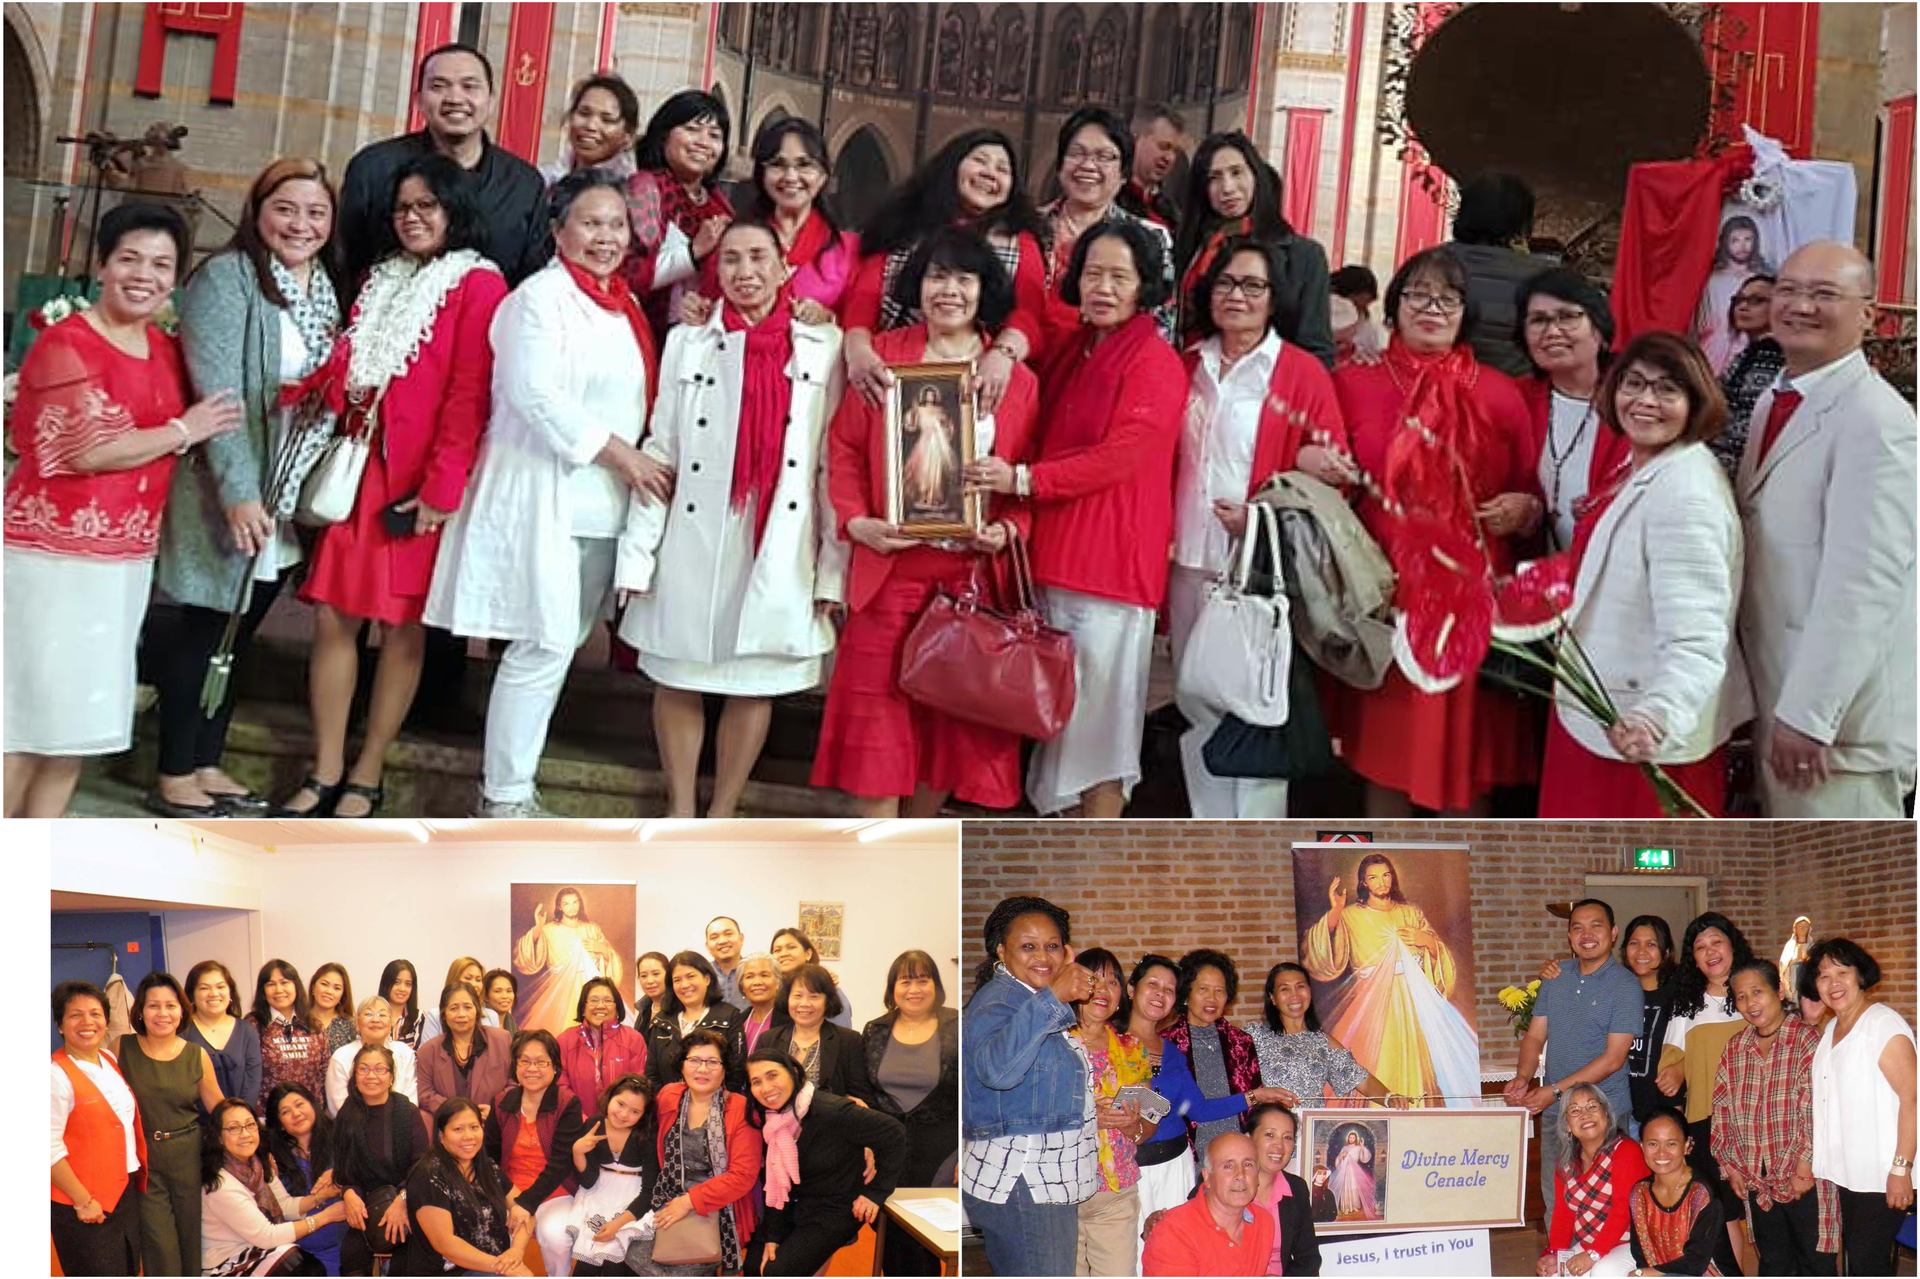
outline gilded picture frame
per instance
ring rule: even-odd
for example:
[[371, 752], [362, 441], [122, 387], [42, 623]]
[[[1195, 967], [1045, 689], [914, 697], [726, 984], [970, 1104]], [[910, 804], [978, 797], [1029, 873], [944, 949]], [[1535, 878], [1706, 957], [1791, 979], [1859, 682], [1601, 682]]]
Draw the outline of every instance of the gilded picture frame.
[[890, 365], [895, 380], [886, 402], [885, 447], [879, 461], [886, 479], [886, 518], [904, 537], [930, 539], [961, 539], [973, 537], [982, 526], [984, 504], [979, 494], [965, 492], [961, 469], [973, 458], [975, 442], [974, 377], [970, 363], [940, 363]]

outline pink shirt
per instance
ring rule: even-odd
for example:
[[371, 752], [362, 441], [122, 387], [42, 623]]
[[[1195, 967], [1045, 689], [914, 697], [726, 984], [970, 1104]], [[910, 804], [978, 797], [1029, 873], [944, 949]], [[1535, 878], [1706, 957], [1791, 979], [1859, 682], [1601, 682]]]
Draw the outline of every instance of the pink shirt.
[[1290, 1185], [1283, 1171], [1275, 1177], [1271, 1193], [1268, 1197], [1259, 1201], [1273, 1216], [1275, 1223], [1272, 1248], [1266, 1273], [1270, 1275], [1282, 1275], [1284, 1250], [1279, 1207], [1280, 1201], [1291, 1196]]

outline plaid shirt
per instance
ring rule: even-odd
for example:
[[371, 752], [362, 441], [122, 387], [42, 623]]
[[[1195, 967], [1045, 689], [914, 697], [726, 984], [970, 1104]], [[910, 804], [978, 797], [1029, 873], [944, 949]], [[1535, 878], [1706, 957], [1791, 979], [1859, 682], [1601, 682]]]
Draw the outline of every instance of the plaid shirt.
[[[1737, 1033], [1728, 1044], [1717, 1070], [1712, 1095], [1712, 1154], [1720, 1163], [1723, 1176], [1737, 1173], [1748, 1183], [1756, 1206], [1769, 1211], [1776, 1199], [1789, 1194], [1796, 1162], [1812, 1159], [1812, 1063], [1820, 1035], [1797, 1018], [1787, 1017], [1777, 1033], [1771, 1053], [1764, 1053], [1751, 1025]], [[1840, 1240], [1837, 1190], [1831, 1181], [1815, 1182], [1819, 1225], [1818, 1251], [1838, 1252]]]

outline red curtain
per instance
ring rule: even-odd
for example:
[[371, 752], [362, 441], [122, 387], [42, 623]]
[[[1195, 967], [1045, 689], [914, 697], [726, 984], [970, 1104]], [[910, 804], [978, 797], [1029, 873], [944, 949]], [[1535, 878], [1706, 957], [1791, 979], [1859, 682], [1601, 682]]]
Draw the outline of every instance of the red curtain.
[[509, 26], [507, 53], [501, 76], [497, 144], [532, 164], [539, 162], [541, 124], [554, 20], [554, 6], [547, 4], [513, 4]]
[[1814, 104], [1819, 36], [1817, 3], [1751, 1], [1712, 5], [1702, 37], [1715, 83], [1733, 89], [1732, 101], [1714, 111], [1710, 135], [1724, 141], [1739, 142], [1742, 122], [1778, 141], [1793, 157], [1805, 159], [1812, 155]]
[[1645, 163], [1630, 167], [1611, 302], [1616, 322], [1615, 350], [1621, 349], [1638, 334], [1661, 329], [1687, 333], [1711, 268], [1724, 190], [1729, 175], [1751, 165], [1751, 151], [1744, 146], [1732, 148], [1716, 159]]
[[1284, 197], [1283, 213], [1287, 221], [1302, 235], [1314, 235], [1313, 221], [1316, 204], [1324, 124], [1328, 113], [1325, 109], [1289, 107], [1285, 148]]
[[1876, 298], [1885, 302], [1912, 302], [1912, 296], [1905, 292], [1911, 254], [1911, 232], [1913, 212], [1913, 171], [1915, 136], [1915, 95], [1909, 94], [1886, 105], [1885, 155], [1882, 173], [1880, 219], [1876, 242], [1879, 276]]
[[235, 99], [244, 5], [237, 3], [148, 2], [145, 6], [143, 29], [135, 82], [135, 95], [153, 98], [162, 95], [167, 33], [180, 32], [211, 36], [216, 39], [208, 101], [231, 106]]
[[[417, 4], [418, 14], [412, 66], [416, 79], [420, 63], [428, 52], [454, 40], [454, 3], [435, 1]], [[412, 102], [410, 96], [408, 131], [417, 131], [423, 127], [424, 121], [416, 103]]]

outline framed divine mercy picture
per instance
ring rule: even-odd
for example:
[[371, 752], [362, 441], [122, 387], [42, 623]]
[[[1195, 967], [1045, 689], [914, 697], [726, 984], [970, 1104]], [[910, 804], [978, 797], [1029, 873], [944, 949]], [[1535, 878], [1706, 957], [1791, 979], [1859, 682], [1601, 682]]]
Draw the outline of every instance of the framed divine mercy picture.
[[970, 537], [981, 528], [983, 503], [980, 495], [965, 492], [961, 468], [974, 456], [974, 377], [969, 363], [924, 363], [890, 366], [895, 382], [886, 404], [885, 456], [881, 460], [886, 478], [886, 518], [903, 536], [933, 539]]

